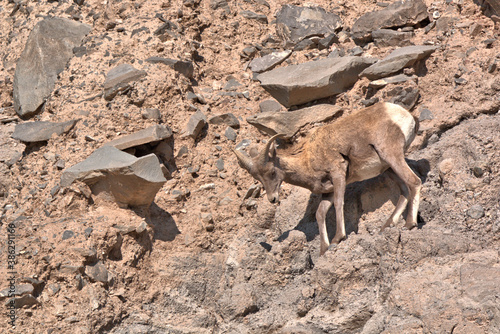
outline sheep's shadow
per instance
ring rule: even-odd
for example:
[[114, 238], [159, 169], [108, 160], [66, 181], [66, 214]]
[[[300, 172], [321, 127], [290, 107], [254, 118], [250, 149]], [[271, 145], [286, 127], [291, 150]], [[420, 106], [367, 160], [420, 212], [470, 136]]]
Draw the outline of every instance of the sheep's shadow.
[[[345, 213], [344, 215], [347, 238], [351, 232], [358, 233], [359, 227], [359, 222], [363, 214], [373, 212], [381, 207], [390, 199], [395, 206], [399, 198], [400, 192], [398, 185], [384, 173], [376, 177], [368, 180], [351, 184], [346, 187], [344, 209]], [[318, 225], [316, 221], [315, 214], [321, 199], [321, 195], [311, 194], [304, 215], [297, 225], [292, 230], [297, 230], [304, 233], [308, 241], [312, 241], [319, 233]], [[408, 165], [424, 183], [430, 170], [430, 164], [425, 158], [417, 161], [407, 159]], [[326, 216], [328, 236], [330, 240], [334, 237], [336, 224], [335, 219], [335, 209], [333, 204]], [[291, 230], [283, 232], [278, 239], [280, 241], [286, 240]], [[420, 230], [425, 223], [419, 214], [418, 219], [418, 227]], [[362, 195], [369, 198], [365, 201], [365, 207], [362, 206]], [[407, 211], [406, 209], [402, 217], [406, 217]], [[370, 203], [366, 208], [366, 202]], [[379, 196], [382, 194], [386, 196]]]

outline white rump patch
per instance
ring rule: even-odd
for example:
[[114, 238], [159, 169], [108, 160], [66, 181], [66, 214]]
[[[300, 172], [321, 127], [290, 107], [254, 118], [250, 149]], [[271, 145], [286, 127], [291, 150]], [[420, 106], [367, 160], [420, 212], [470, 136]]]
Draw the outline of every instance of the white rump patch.
[[386, 103], [387, 109], [387, 113], [390, 118], [401, 130], [405, 137], [405, 141], [407, 147], [413, 140], [415, 136], [415, 121], [413, 117], [407, 110], [400, 106], [395, 104], [390, 103]]

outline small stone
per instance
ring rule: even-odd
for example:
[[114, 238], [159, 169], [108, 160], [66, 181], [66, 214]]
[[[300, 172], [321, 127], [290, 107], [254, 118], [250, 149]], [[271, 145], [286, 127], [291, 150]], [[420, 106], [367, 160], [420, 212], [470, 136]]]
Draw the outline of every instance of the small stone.
[[245, 47], [242, 51], [242, 53], [245, 58], [251, 58], [255, 56], [257, 52], [257, 49], [255, 47], [251, 46], [247, 47]]
[[188, 122], [185, 132], [184, 136], [186, 137], [190, 137], [194, 139], [196, 139], [201, 132], [203, 128], [207, 125], [207, 119], [205, 115], [200, 111], [198, 110], [195, 114], [191, 116]]
[[222, 157], [217, 160], [216, 161], [216, 166], [219, 171], [223, 171], [224, 169], [224, 161]]
[[228, 197], [223, 198], [222, 200], [220, 200], [218, 204], [222, 206], [225, 205], [230, 204], [233, 200], [230, 198]]
[[236, 141], [237, 135], [234, 129], [230, 127], [227, 127], [225, 133], [226, 138], [234, 142]]
[[188, 149], [184, 144], [179, 150], [177, 156], [177, 158], [181, 158], [188, 154], [189, 150]]
[[362, 48], [358, 46], [355, 47], [349, 50], [349, 54], [352, 56], [361, 56], [363, 53], [364, 52]]
[[188, 91], [187, 96], [186, 95], [187, 100], [191, 102], [192, 103], [198, 102], [198, 98], [196, 94], [194, 92], [190, 91]]
[[266, 24], [268, 23], [268, 20], [266, 16], [265, 15], [256, 13], [251, 11], [245, 10], [241, 12], [239, 14], [245, 18], [255, 20], [261, 23]]
[[211, 213], [202, 213], [201, 216], [201, 220], [205, 223], [210, 224], [208, 223], [213, 223], [213, 217]]
[[215, 189], [215, 184], [213, 183], [208, 183], [210, 184], [205, 184], [199, 187], [201, 188], [198, 189], [203, 190], [210, 190]]
[[16, 125], [12, 138], [25, 142], [33, 142], [48, 141], [55, 134], [58, 136], [68, 132], [74, 127], [78, 120], [69, 120], [71, 121], [57, 123], [53, 122], [42, 121], [38, 121], [22, 123]]
[[96, 282], [107, 283], [108, 279], [108, 272], [104, 264], [100, 261], [95, 264], [86, 266], [85, 271], [87, 275], [91, 280]]
[[213, 225], [215, 224], [209, 223], [211, 224], [207, 224], [205, 227], [205, 228], [207, 232], [211, 232], [214, 231], [215, 226]]
[[235, 91], [242, 87], [243, 87], [243, 85], [235, 79], [233, 78], [234, 79], [230, 79], [226, 84], [223, 89], [226, 91]]
[[472, 170], [475, 177], [479, 178], [483, 176], [484, 175], [484, 171], [481, 167], [477, 166], [474, 166]]
[[422, 109], [420, 114], [419, 117], [419, 121], [430, 120], [432, 120], [434, 117], [432, 111], [428, 110], [430, 109], [423, 108], [425, 109]]
[[467, 84], [468, 81], [464, 78], [457, 78], [454, 80], [457, 85], [463, 85]]
[[159, 109], [155, 108], [146, 108], [146, 109], [142, 111], [141, 116], [145, 119], [157, 120], [161, 119], [161, 113]]
[[61, 159], [58, 159], [55, 165], [56, 168], [60, 170], [64, 169], [65, 167], [65, 160]]
[[75, 235], [73, 231], [69, 230], [65, 230], [67, 231], [64, 231], [62, 236], [62, 240], [66, 240], [71, 238]]
[[208, 120], [209, 124], [221, 125], [224, 124], [231, 127], [236, 129], [240, 127], [240, 123], [238, 119], [234, 114], [230, 113], [225, 113], [227, 114], [217, 115], [212, 117]]
[[199, 172], [200, 168], [199, 166], [191, 166], [189, 167], [188, 168], [188, 172], [194, 176]]
[[86, 238], [89, 238], [92, 233], [93, 229], [91, 227], [87, 227], [84, 231], [84, 234]]
[[484, 209], [481, 205], [477, 204], [473, 205], [467, 210], [467, 212], [468, 216], [474, 219], [478, 219], [483, 217], [485, 214]]

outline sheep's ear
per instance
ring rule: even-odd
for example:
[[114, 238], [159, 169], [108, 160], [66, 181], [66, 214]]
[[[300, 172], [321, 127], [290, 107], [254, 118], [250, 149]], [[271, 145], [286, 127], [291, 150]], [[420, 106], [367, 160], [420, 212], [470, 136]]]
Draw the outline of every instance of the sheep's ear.
[[270, 158], [274, 160], [276, 157], [276, 142], [273, 142], [270, 147], [269, 150], [269, 154]]

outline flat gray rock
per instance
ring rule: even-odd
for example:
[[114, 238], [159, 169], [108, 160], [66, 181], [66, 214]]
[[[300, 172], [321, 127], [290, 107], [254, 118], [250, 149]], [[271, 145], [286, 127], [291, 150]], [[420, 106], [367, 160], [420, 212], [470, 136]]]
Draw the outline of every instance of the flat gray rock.
[[325, 37], [332, 34], [342, 28], [342, 22], [339, 16], [333, 13], [328, 12], [324, 9], [320, 7], [303, 7], [292, 5], [285, 5], [276, 13], [276, 30], [281, 39], [286, 43], [287, 47], [292, 47], [301, 41], [309, 37], [316, 36]]
[[380, 79], [370, 82], [369, 87], [376, 88], [374, 89], [379, 89], [385, 87], [386, 85], [393, 84], [400, 84], [411, 80], [416, 82], [419, 78], [415, 75], [410, 76], [403, 74], [399, 74], [397, 75]]
[[330, 58], [279, 68], [260, 74], [257, 78], [261, 83], [262, 87], [267, 91], [278, 101], [286, 107], [302, 104], [319, 99], [335, 95], [345, 91], [350, 87], [358, 80], [358, 76], [363, 70], [377, 61], [377, 59], [364, 57], [350, 56], [351, 57]]
[[414, 26], [428, 19], [427, 7], [422, 0], [406, 0], [404, 1], [397, 1], [392, 3], [384, 9], [377, 11], [369, 12], [361, 16], [353, 25], [351, 31], [353, 40], [357, 43], [366, 43], [372, 40], [372, 32], [379, 29], [404, 27], [407, 26]]
[[261, 23], [265, 24], [269, 23], [268, 22], [267, 16], [263, 14], [259, 14], [248, 10], [245, 10], [240, 12], [240, 15], [247, 19], [255, 20]]
[[21, 123], [16, 125], [12, 138], [28, 143], [32, 142], [36, 142], [47, 141], [51, 138], [53, 134], [60, 135], [67, 132], [71, 130], [78, 121], [79, 120], [72, 120], [64, 122], [56, 123], [57, 122], [38, 121]]
[[121, 137], [111, 141], [104, 144], [104, 146], [113, 146], [120, 150], [124, 150], [133, 147], [145, 144], [157, 142], [164, 140], [164, 139], [172, 137], [172, 130], [168, 126], [160, 125], [155, 125], [139, 131], [132, 134]]
[[228, 126], [236, 129], [240, 127], [240, 123], [238, 119], [234, 114], [230, 113], [226, 113], [226, 114], [217, 115], [210, 118], [208, 121], [211, 124], [220, 125], [224, 124]]
[[46, 18], [35, 25], [29, 36], [24, 49], [17, 63], [14, 78], [13, 88], [14, 108], [20, 117], [29, 117], [39, 112], [45, 101], [54, 89], [58, 74], [64, 70], [68, 62], [73, 56], [73, 48], [80, 46], [83, 39], [92, 29], [89, 25], [62, 18]]
[[278, 52], [273, 52], [263, 57], [253, 59], [250, 63], [249, 67], [253, 72], [257, 73], [261, 73], [270, 70], [288, 58], [293, 52], [289, 50]]
[[284, 134], [286, 138], [290, 138], [307, 125], [328, 121], [335, 117], [343, 109], [337, 106], [326, 104], [321, 104], [289, 112], [264, 112], [247, 118], [247, 122], [262, 131], [267, 133], [272, 136], [279, 133]]
[[198, 110], [196, 113], [191, 116], [188, 122], [185, 132], [184, 131], [183, 137], [190, 137], [194, 139], [196, 139], [206, 125], [207, 123], [207, 119], [205, 115], [200, 111]]
[[151, 154], [138, 158], [111, 146], [105, 146], [98, 149], [82, 162], [67, 169], [63, 172], [61, 179], [61, 187], [67, 187], [77, 180], [84, 182], [90, 187], [94, 195], [103, 195], [108, 199], [113, 200], [120, 205], [129, 205], [133, 206], [150, 205], [153, 201], [157, 192], [166, 181], [164, 176], [158, 159], [155, 154]]
[[148, 74], [144, 71], [139, 70], [128, 64], [122, 64], [115, 67], [109, 71], [105, 80], [104, 85], [104, 98], [109, 101], [113, 99], [120, 91], [124, 91], [130, 87], [129, 83], [138, 80]]
[[412, 66], [414, 63], [427, 57], [439, 48], [435, 46], [428, 46], [420, 45], [418, 46], [408, 46], [397, 49], [383, 59], [371, 66], [365, 69], [360, 75], [362, 77], [366, 77], [371, 80], [382, 78], [396, 73], [407, 67]]
[[272, 111], [273, 112], [277, 112], [282, 111], [283, 107], [280, 103], [273, 99], [268, 99], [270, 100], [266, 100], [262, 101], [259, 105], [259, 108], [261, 112], [268, 112]]
[[372, 32], [372, 37], [374, 42], [376, 46], [380, 47], [395, 46], [404, 46], [411, 45], [411, 39], [415, 34], [412, 32], [406, 32], [398, 31], [390, 29], [379, 29]]

